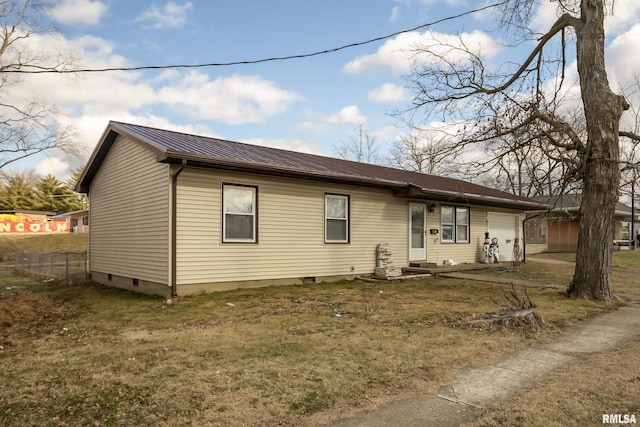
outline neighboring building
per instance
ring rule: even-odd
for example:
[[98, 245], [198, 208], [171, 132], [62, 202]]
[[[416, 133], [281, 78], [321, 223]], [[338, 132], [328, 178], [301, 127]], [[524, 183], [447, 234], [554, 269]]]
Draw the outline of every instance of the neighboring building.
[[80, 210], [66, 213], [64, 215], [70, 217], [70, 231], [76, 233], [89, 233], [89, 210], [87, 209]]
[[[568, 194], [559, 196], [546, 196], [533, 198], [552, 207], [549, 212], [532, 212], [528, 214], [525, 230], [526, 235], [527, 253], [544, 252], [575, 252], [577, 248], [579, 231], [579, 224], [578, 215], [582, 200], [581, 194]], [[614, 223], [614, 242], [619, 245], [628, 245], [630, 239], [631, 219], [632, 215], [631, 208], [619, 202], [615, 210]], [[634, 213], [636, 224], [640, 217], [639, 213]]]
[[8, 233], [12, 234], [37, 233], [56, 233], [69, 231], [69, 218], [65, 216], [55, 214], [55, 212], [26, 210], [2, 210], [0, 213], [0, 234], [4, 234]]
[[402, 267], [413, 261], [441, 264], [447, 260], [470, 263], [482, 260], [485, 232], [499, 239], [501, 260], [510, 260], [515, 239], [520, 238], [525, 210], [542, 209], [546, 206], [535, 201], [459, 180], [411, 172], [379, 166], [204, 137], [116, 122], [110, 122], [83, 172], [75, 189], [90, 196], [90, 268], [92, 279], [107, 285], [162, 295], [181, 295], [204, 291], [278, 284], [310, 283], [372, 273], [376, 266], [376, 246], [387, 242], [395, 266]]

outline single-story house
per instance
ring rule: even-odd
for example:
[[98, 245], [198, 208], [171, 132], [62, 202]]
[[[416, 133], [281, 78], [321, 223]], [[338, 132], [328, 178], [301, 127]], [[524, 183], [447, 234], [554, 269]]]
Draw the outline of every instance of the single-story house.
[[501, 261], [510, 261], [515, 240], [522, 237], [522, 223], [525, 211], [545, 208], [539, 202], [459, 180], [344, 160], [241, 143], [111, 121], [91, 156], [75, 189], [90, 196], [90, 271], [92, 279], [103, 284], [160, 295], [182, 295], [204, 291], [282, 284], [311, 283], [373, 273], [376, 266], [378, 244], [387, 243], [394, 266], [403, 267], [414, 261], [441, 264], [448, 260], [471, 263], [482, 260], [485, 232], [499, 239]]
[[[577, 248], [579, 232], [579, 221], [578, 216], [582, 200], [582, 194], [566, 194], [564, 195], [534, 197], [537, 201], [548, 204], [552, 209], [545, 212], [529, 212], [527, 216], [525, 231], [527, 244], [527, 253], [544, 252], [575, 252]], [[614, 218], [614, 241], [618, 244], [629, 245], [632, 213], [631, 208], [619, 202], [616, 207]], [[634, 211], [636, 227], [640, 219], [640, 215]]]
[[69, 212], [63, 214], [70, 218], [70, 231], [76, 233], [89, 233], [89, 209], [83, 209], [75, 211]]

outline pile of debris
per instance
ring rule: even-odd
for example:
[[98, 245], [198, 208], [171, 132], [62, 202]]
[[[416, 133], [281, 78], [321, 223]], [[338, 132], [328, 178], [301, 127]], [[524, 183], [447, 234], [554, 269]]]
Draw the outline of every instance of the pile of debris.
[[532, 302], [524, 288], [524, 297], [518, 296], [513, 285], [510, 293], [504, 293], [505, 298], [511, 307], [494, 312], [478, 314], [476, 313], [452, 315], [446, 317], [445, 322], [448, 326], [456, 328], [466, 328], [493, 331], [496, 330], [518, 330], [530, 334], [534, 334], [547, 328], [547, 324], [536, 310], [536, 305]]

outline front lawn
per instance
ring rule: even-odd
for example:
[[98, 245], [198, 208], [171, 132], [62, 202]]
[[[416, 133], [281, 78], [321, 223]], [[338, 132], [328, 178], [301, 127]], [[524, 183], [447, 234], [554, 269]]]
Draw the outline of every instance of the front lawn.
[[502, 286], [450, 279], [430, 278], [394, 283], [345, 282], [229, 291], [181, 298], [175, 305], [166, 306], [163, 300], [93, 285], [62, 285], [9, 276], [1, 278], [0, 298], [0, 424], [12, 426], [33, 425], [222, 425], [233, 426], [256, 425], [311, 426], [405, 397], [434, 397], [439, 386], [451, 382], [461, 368], [495, 363], [512, 352], [547, 341], [561, 333], [561, 327], [616, 306], [567, 299], [556, 289], [527, 289], [549, 327], [538, 332], [520, 328], [490, 328], [465, 325], [463, 320], [508, 307]]
[[[640, 269], [640, 250], [617, 250], [613, 252], [613, 267], [633, 268]], [[540, 258], [546, 258], [569, 261], [575, 261], [576, 254], [571, 252], [564, 253], [543, 253], [527, 255], [527, 257]]]

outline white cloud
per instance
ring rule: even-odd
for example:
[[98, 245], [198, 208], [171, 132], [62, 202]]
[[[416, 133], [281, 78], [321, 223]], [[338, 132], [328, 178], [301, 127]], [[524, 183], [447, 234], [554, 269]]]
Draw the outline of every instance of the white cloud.
[[296, 94], [280, 88], [273, 82], [265, 80], [258, 76], [251, 76], [233, 75], [229, 77], [220, 77], [214, 80], [210, 80], [208, 75], [196, 72], [190, 72], [173, 85], [166, 86], [158, 92], [159, 102], [172, 106], [178, 106], [190, 115], [198, 119], [218, 120], [232, 125], [262, 122], [267, 118], [284, 111], [294, 102], [301, 98]]
[[[622, 93], [634, 85], [636, 75], [640, 74], [640, 56], [628, 53], [635, 52], [640, 41], [640, 24], [635, 24], [625, 31], [621, 31], [615, 36], [609, 35], [610, 43], [606, 46], [605, 55], [607, 77], [612, 90], [617, 93]], [[565, 68], [562, 98], [565, 100], [566, 107], [570, 112], [572, 108], [578, 108], [582, 105], [576, 59], [572, 59]], [[640, 102], [637, 92], [633, 89], [630, 93], [623, 93], [634, 104]], [[549, 81], [546, 90], [553, 94], [553, 81]], [[616, 6], [628, 6], [628, 2], [621, 1], [620, 3], [616, 2]], [[622, 119], [631, 115], [625, 114]]]
[[157, 76], [152, 79], [150, 81], [157, 82], [170, 81], [178, 79], [180, 77], [180, 73], [178, 70], [174, 69], [166, 69], [161, 72]]
[[397, 21], [400, 14], [400, 7], [396, 6], [392, 9], [389, 19], [390, 22], [395, 22]]
[[[605, 18], [605, 32], [609, 37], [613, 33], [617, 33], [622, 31], [630, 25], [636, 23], [640, 17], [640, 3], [636, 0], [617, 0], [613, 3], [614, 7], [613, 12], [609, 6]], [[533, 31], [545, 34], [564, 11], [560, 9], [556, 2], [541, 2], [530, 25]], [[576, 16], [579, 11], [580, 10], [576, 10]]]
[[[203, 73], [168, 70], [154, 73], [130, 72], [91, 73], [72, 75], [48, 74], [24, 75], [20, 84], [11, 87], [0, 94], [0, 98], [8, 99], [13, 104], [36, 97], [58, 106], [61, 112], [56, 118], [57, 122], [74, 125], [79, 142], [85, 146], [82, 161], [87, 159], [110, 120], [128, 122], [191, 133], [214, 136], [208, 127], [197, 119], [214, 120], [230, 124], [237, 124], [264, 121], [268, 118], [283, 111], [300, 98], [297, 94], [280, 88], [277, 84], [257, 76], [232, 75], [213, 79]], [[26, 47], [37, 54], [58, 51], [71, 51], [80, 59], [78, 66], [92, 68], [117, 67], [134, 65], [128, 59], [116, 54], [116, 45], [112, 42], [98, 37], [86, 36], [71, 41], [59, 35], [34, 35], [24, 41]], [[51, 161], [37, 166], [42, 174], [48, 170], [58, 176], [62, 168], [61, 164]], [[175, 109], [187, 123], [191, 122], [196, 124], [177, 126], [178, 120], [170, 117], [169, 113], [162, 113], [163, 109]], [[32, 170], [42, 158], [31, 158], [21, 162], [19, 167]], [[72, 169], [81, 165], [80, 160], [69, 160]], [[51, 157], [60, 153], [50, 152]]]
[[368, 96], [370, 100], [381, 103], [392, 102], [400, 102], [408, 100], [410, 96], [406, 88], [397, 85], [392, 83], [386, 83], [370, 91]]
[[187, 2], [181, 5], [169, 0], [161, 9], [154, 5], [145, 11], [136, 18], [136, 22], [148, 23], [151, 28], [159, 29], [168, 28], [180, 28], [186, 24], [188, 17], [188, 12], [193, 9], [193, 5], [191, 2]]
[[558, 5], [554, 2], [541, 2], [540, 5], [536, 11], [534, 16], [529, 25], [532, 31], [537, 32], [542, 34], [547, 32], [560, 15]]
[[417, 32], [403, 33], [394, 38], [387, 41], [380, 47], [376, 53], [359, 57], [347, 64], [344, 68], [347, 73], [358, 74], [365, 73], [382, 69], [389, 69], [395, 74], [405, 74], [411, 71], [414, 62], [423, 63], [432, 62], [436, 59], [423, 54], [416, 54], [416, 49], [424, 50], [428, 49], [437, 54], [445, 57], [450, 61], [460, 61], [469, 57], [461, 47], [463, 43], [465, 47], [475, 53], [479, 53], [488, 58], [495, 56], [500, 51], [500, 46], [486, 33], [479, 31], [474, 31], [470, 33], [462, 33], [458, 35], [453, 35], [430, 32], [421, 33]]
[[629, 25], [633, 25], [637, 23], [640, 18], [640, 3], [636, 0], [617, 0], [613, 3], [614, 7], [613, 13], [609, 13], [605, 18], [605, 33], [610, 36], [626, 29], [628, 29]]
[[388, 125], [381, 128], [372, 130], [372, 134], [377, 140], [383, 142], [381, 143], [386, 143], [398, 139], [398, 128], [392, 125]]
[[77, 24], [94, 25], [98, 23], [107, 10], [107, 6], [102, 1], [86, 0], [64, 0], [58, 5], [49, 10], [47, 14], [50, 18], [57, 22], [67, 25]]
[[295, 127], [301, 130], [311, 132], [316, 132], [318, 133], [326, 131], [328, 128], [328, 124], [324, 121], [318, 121], [308, 120], [300, 123]]
[[304, 131], [319, 133], [323, 133], [336, 128], [336, 125], [359, 125], [365, 123], [367, 119], [360, 111], [359, 107], [356, 105], [347, 105], [338, 112], [331, 114], [309, 114], [309, 120], [306, 120], [297, 124], [297, 128]]
[[[125, 72], [93, 73], [70, 76], [62, 75], [33, 75], [24, 77], [23, 82], [17, 88], [25, 99], [37, 95], [44, 96], [76, 116], [83, 114], [95, 117], [119, 116], [129, 112], [135, 112], [139, 115], [146, 115], [145, 110], [157, 106], [165, 106], [179, 109], [180, 113], [189, 118], [216, 120], [229, 124], [234, 124], [262, 122], [267, 118], [283, 111], [300, 98], [297, 94], [280, 88], [275, 83], [256, 76], [232, 75], [211, 80], [207, 74], [197, 72], [181, 73], [174, 70], [168, 70], [147, 78], [142, 72]], [[35, 50], [39, 50], [54, 46], [76, 52], [82, 59], [82, 66], [96, 68], [132, 65], [127, 59], [115, 54], [113, 43], [100, 38], [87, 36], [72, 41], [51, 36], [35, 36], [29, 40]]]
[[[627, 31], [621, 34], [614, 39], [607, 48], [605, 53], [606, 59], [608, 79], [614, 92], [624, 94], [629, 102], [637, 109], [640, 104], [640, 95], [636, 81], [637, 76], [640, 75], [640, 55], [629, 54], [636, 51], [640, 41], [640, 24], [636, 24]], [[634, 120], [632, 112], [629, 112], [623, 115], [623, 124], [626, 129], [634, 128], [635, 124], [630, 122]]]
[[36, 164], [34, 168], [35, 172], [39, 175], [43, 177], [50, 174], [61, 180], [68, 178], [70, 175], [71, 170], [70, 163], [66, 160], [59, 157], [49, 157]]
[[360, 124], [366, 122], [366, 117], [362, 115], [357, 105], [350, 105], [343, 108], [338, 112], [329, 116], [328, 121], [330, 123], [341, 123]]
[[[74, 75], [59, 75], [53, 74], [26, 76], [16, 90], [20, 90], [26, 97], [35, 96], [39, 97], [46, 96], [52, 102], [76, 114], [105, 115], [142, 107], [154, 101], [155, 94], [151, 85], [143, 80], [140, 72], [111, 72], [109, 73], [93, 73]], [[115, 54], [113, 43], [97, 37], [87, 36], [72, 40], [51, 36], [32, 37], [31, 47], [37, 51], [46, 49], [57, 50], [70, 50], [83, 59], [79, 66], [95, 68], [116, 67], [131, 65], [125, 58]]]

